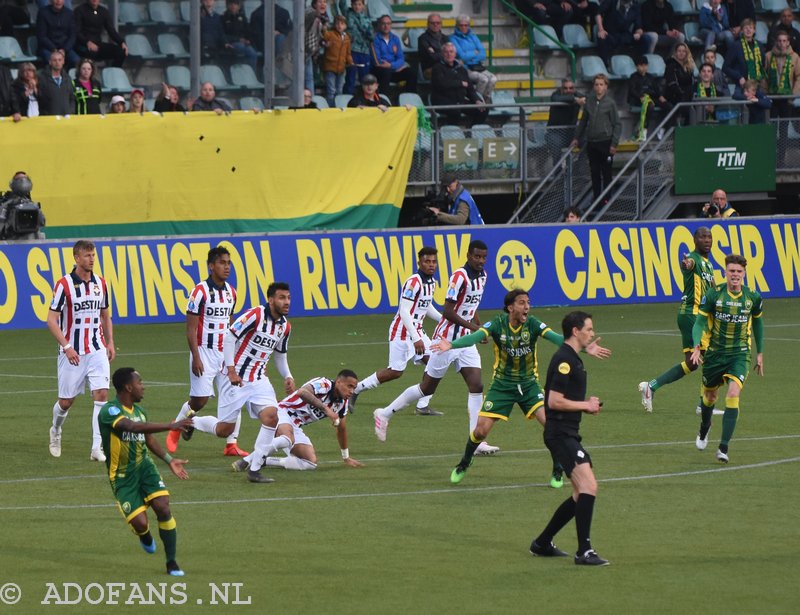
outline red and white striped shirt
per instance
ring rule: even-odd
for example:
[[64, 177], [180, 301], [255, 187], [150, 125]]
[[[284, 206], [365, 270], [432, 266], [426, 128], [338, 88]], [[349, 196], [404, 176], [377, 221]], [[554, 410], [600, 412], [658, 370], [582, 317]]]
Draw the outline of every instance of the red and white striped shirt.
[[80, 356], [105, 349], [105, 343], [100, 316], [101, 311], [109, 308], [107, 285], [105, 280], [92, 274], [89, 281], [84, 282], [73, 272], [58, 280], [54, 288], [54, 295], [49, 309], [60, 314], [59, 319], [61, 330], [68, 342]]
[[[279, 402], [279, 407], [287, 411], [294, 425], [300, 427], [326, 418], [326, 414], [321, 410], [307, 403], [295, 392]], [[329, 406], [337, 413], [340, 418], [344, 418], [349, 413], [349, 406], [346, 400], [333, 400], [333, 384], [328, 378], [320, 377], [305, 383], [303, 387], [311, 386], [316, 397], [324, 404]]]
[[[450, 303], [455, 303], [455, 312], [466, 321], [471, 322], [479, 307], [485, 287], [487, 276], [485, 271], [477, 272], [465, 266], [455, 271], [450, 278], [445, 300]], [[448, 320], [443, 316], [434, 333], [434, 338], [440, 338], [452, 341], [470, 333], [470, 330]]]
[[275, 321], [271, 316], [269, 307], [261, 305], [252, 308], [240, 316], [230, 327], [230, 331], [237, 340], [235, 350], [235, 372], [246, 382], [252, 382], [266, 377], [266, 367], [273, 350], [282, 353], [287, 352], [291, 326], [287, 319], [283, 316]]
[[187, 314], [193, 314], [199, 317], [197, 329], [197, 341], [198, 347], [204, 347], [220, 351], [223, 351], [223, 341], [236, 301], [236, 290], [225, 281], [221, 287], [215, 286], [210, 278], [196, 286], [190, 295], [186, 310]]
[[[436, 282], [434, 278], [423, 275], [417, 272], [405, 281], [401, 290], [400, 302], [411, 302], [410, 311], [411, 317], [417, 331], [421, 331], [424, 319], [432, 303], [432, 299], [436, 288]], [[411, 339], [410, 335], [402, 320], [399, 309], [390, 325], [388, 341]]]

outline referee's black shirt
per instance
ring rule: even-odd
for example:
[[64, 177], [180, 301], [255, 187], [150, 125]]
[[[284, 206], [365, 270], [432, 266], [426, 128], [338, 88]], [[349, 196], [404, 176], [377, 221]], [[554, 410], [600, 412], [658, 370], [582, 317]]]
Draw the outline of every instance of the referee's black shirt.
[[548, 404], [549, 391], [559, 391], [566, 399], [574, 401], [585, 401], [587, 385], [587, 377], [582, 360], [571, 346], [565, 343], [553, 355], [548, 368], [545, 386], [545, 401], [546, 423], [544, 432], [545, 438], [558, 435], [578, 435], [579, 427], [583, 412], [579, 411], [572, 411], [566, 412], [551, 409]]

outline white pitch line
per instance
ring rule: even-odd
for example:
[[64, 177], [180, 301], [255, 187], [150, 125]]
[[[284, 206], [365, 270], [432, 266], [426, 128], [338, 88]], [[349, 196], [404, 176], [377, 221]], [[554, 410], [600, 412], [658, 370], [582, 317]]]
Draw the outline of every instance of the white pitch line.
[[[10, 390], [0, 391], [0, 395], [15, 395], [41, 393], [51, 393], [55, 391], [55, 387], [50, 389], [28, 390]], [[147, 381], [146, 386], [149, 387], [168, 387], [187, 386], [187, 382], [180, 383], [160, 382], [156, 383]]]
[[[171, 501], [171, 505], [190, 505], [241, 504], [314, 501], [329, 500], [343, 500], [361, 498], [400, 497], [450, 494], [466, 494], [480, 492], [514, 490], [548, 486], [550, 483], [525, 483], [523, 484], [500, 485], [480, 487], [452, 487], [411, 491], [379, 492], [369, 492], [350, 494], [339, 494], [304, 496], [289, 496], [283, 497], [188, 501]], [[726, 466], [699, 470], [599, 479], [598, 482], [603, 483], [670, 478], [756, 469], [800, 461], [800, 457], [787, 458], [737, 466]], [[19, 506], [0, 507], [0, 511], [57, 510], [112, 508], [117, 505], [105, 503], [99, 504]]]

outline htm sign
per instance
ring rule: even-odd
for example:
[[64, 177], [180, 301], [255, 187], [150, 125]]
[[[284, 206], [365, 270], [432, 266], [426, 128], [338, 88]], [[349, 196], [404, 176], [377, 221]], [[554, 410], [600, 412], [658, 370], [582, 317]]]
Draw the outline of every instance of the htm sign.
[[714, 189], [721, 188], [730, 193], [775, 190], [776, 135], [774, 126], [767, 125], [701, 126], [679, 127], [675, 133], [675, 194], [711, 193]]

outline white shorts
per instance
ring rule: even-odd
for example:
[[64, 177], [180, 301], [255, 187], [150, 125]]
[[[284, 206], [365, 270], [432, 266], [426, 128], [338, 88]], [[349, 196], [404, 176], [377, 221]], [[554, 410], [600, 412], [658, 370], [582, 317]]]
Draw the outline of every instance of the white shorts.
[[218, 391], [221, 384], [221, 378], [227, 379], [227, 375], [222, 372], [224, 361], [223, 352], [199, 346], [198, 351], [204, 368], [203, 375], [199, 377], [192, 374], [192, 357], [190, 352], [189, 359], [190, 396], [195, 397], [211, 397], [215, 395], [214, 386], [216, 380]]
[[86, 355], [80, 355], [80, 360], [77, 366], [70, 364], [65, 353], [60, 352], [57, 363], [58, 383], [58, 396], [62, 399], [72, 399], [84, 393], [86, 381], [88, 379], [90, 391], [109, 389], [110, 373], [110, 366], [105, 348]]
[[279, 407], [278, 410], [278, 422], [276, 428], [283, 424], [291, 425], [293, 432], [294, 445], [302, 444], [314, 447], [311, 441], [300, 426], [297, 426], [289, 415], [286, 409]]
[[242, 386], [233, 386], [227, 376], [219, 380], [219, 397], [217, 415], [219, 421], [227, 423], [235, 423], [242, 408], [247, 405], [248, 412], [251, 417], [257, 419], [260, 411], [267, 407], [277, 407], [278, 404], [273, 387], [267, 378], [251, 382], [244, 382]]
[[458, 349], [452, 349], [443, 353], [433, 353], [430, 358], [426, 367], [425, 373], [434, 378], [439, 379], [443, 378], [452, 363], [456, 371], [460, 371], [463, 368], [481, 368], [481, 358], [477, 349], [474, 345], [466, 348]]
[[425, 352], [423, 355], [416, 355], [414, 348], [414, 344], [410, 339], [404, 340], [391, 340], [389, 343], [389, 361], [388, 368], [397, 371], [404, 371], [409, 360], [413, 359], [416, 365], [423, 363], [423, 358], [430, 354], [430, 347], [431, 341], [426, 333], [421, 333], [421, 338], [424, 344]]

